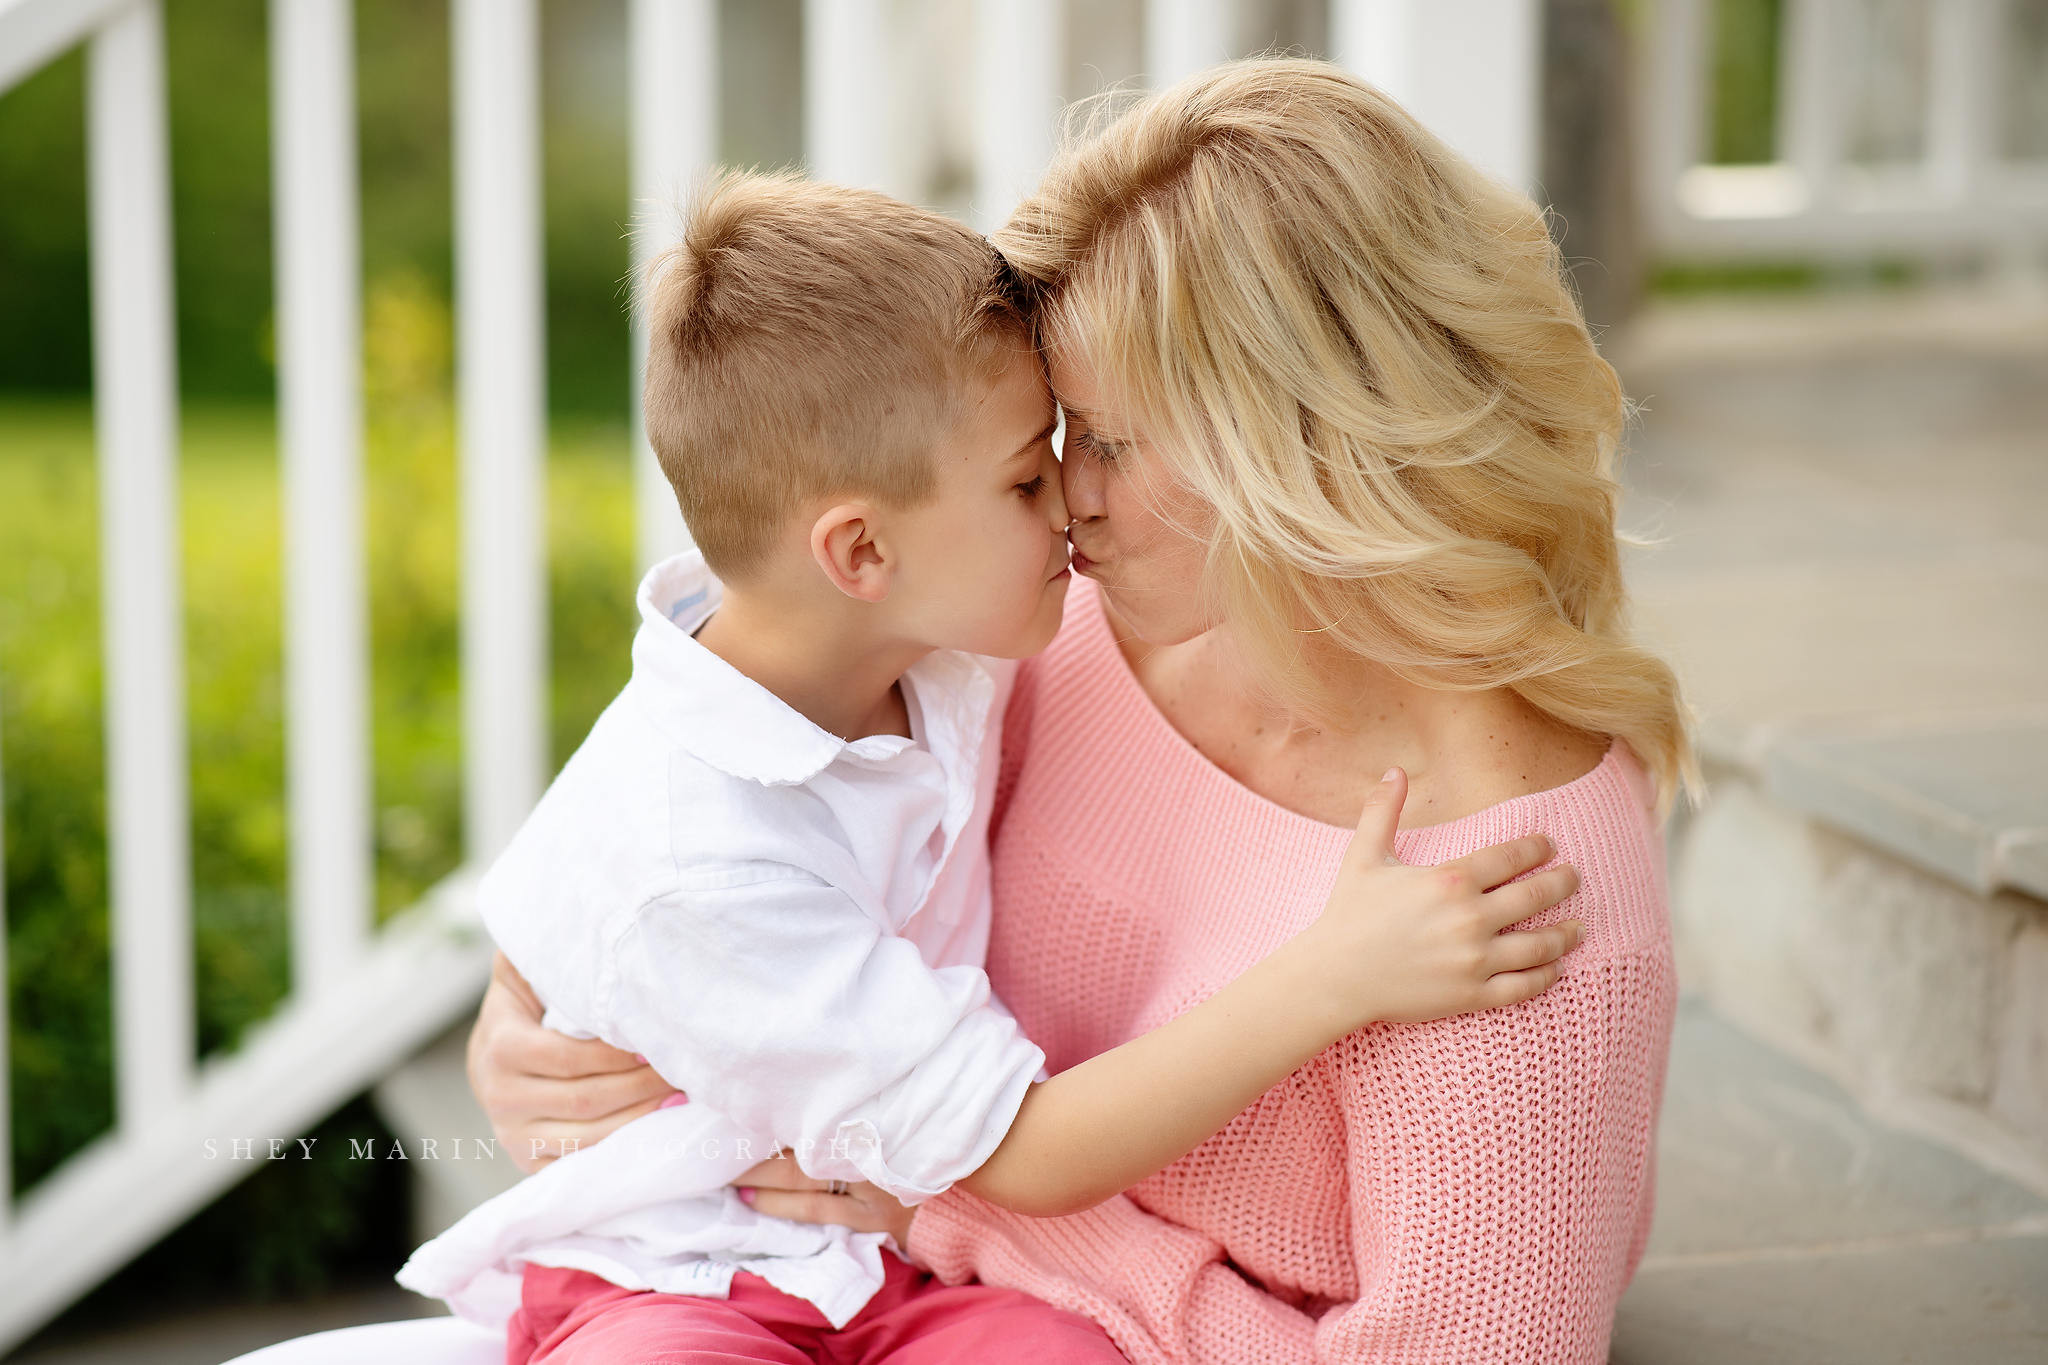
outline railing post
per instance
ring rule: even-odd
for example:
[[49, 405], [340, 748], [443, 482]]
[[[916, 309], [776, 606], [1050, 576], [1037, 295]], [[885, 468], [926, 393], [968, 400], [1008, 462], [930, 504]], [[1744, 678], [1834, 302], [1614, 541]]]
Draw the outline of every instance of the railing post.
[[107, 764], [107, 815], [117, 1117], [121, 1129], [133, 1131], [186, 1096], [194, 1065], [189, 796], [178, 499], [178, 419], [162, 22], [158, 0], [141, 0], [98, 31], [89, 48], [89, 179], [95, 411], [98, 437]]
[[542, 504], [545, 473], [545, 393], [539, 168], [537, 0], [453, 0], [457, 332], [462, 524], [462, 661], [466, 855], [473, 865], [485, 865], [503, 848], [538, 798], [546, 768], [546, 566]]
[[647, 343], [645, 312], [638, 304], [643, 268], [666, 243], [671, 208], [717, 160], [717, 18], [715, 0], [632, 0], [629, 21], [629, 58], [632, 70], [632, 156], [634, 307], [632, 325], [632, 395], [637, 559], [641, 570], [691, 545], [673, 493], [647, 441], [642, 402]]
[[1197, 71], [1232, 58], [1235, 12], [1232, 0], [1146, 0], [1144, 12], [1144, 38], [1147, 84], [1154, 90], [1161, 89]]
[[916, 188], [903, 184], [897, 157], [891, 155], [896, 143], [892, 97], [895, 70], [891, 7], [887, 0], [806, 0], [804, 11], [805, 157], [811, 177], [910, 197]]
[[272, 140], [280, 441], [282, 454], [286, 574], [285, 608], [293, 989], [312, 996], [344, 977], [361, 954], [373, 912], [367, 622], [364, 585], [360, 280], [352, 8], [350, 0], [272, 0], [270, 7]]
[[1839, 52], [1843, 36], [1837, 0], [1786, 0], [1781, 57], [1778, 69], [1781, 130], [1778, 139], [1780, 160], [1788, 162], [1801, 174], [1812, 203], [1824, 214], [1835, 206], [1838, 188], [1837, 168], [1844, 154], [1841, 66]]
[[1945, 206], [1983, 203], [1988, 166], [1994, 155], [1998, 82], [1982, 78], [1998, 67], [1996, 24], [2004, 7], [1992, 0], [1946, 0], [1931, 7], [1929, 106], [1926, 145], [1928, 177], [1936, 198]]
[[976, 38], [978, 62], [976, 182], [973, 205], [978, 226], [988, 232], [1001, 224], [1048, 164], [1057, 139], [1059, 111], [1064, 101], [1065, 51], [1064, 6], [1061, 0], [978, 0]]
[[1540, 35], [1539, 0], [1335, 0], [1332, 9], [1332, 47], [1338, 61], [1400, 102], [1436, 134], [1487, 171], [1526, 193], [1537, 180]]
[[1648, 218], [1660, 235], [1668, 236], [1679, 213], [1676, 192], [1680, 177], [1706, 154], [1704, 134], [1707, 116], [1707, 68], [1710, 56], [1703, 0], [1661, 0], [1649, 16], [1651, 28], [1646, 46], [1648, 61], [1637, 91], [1642, 126], [1640, 192]]

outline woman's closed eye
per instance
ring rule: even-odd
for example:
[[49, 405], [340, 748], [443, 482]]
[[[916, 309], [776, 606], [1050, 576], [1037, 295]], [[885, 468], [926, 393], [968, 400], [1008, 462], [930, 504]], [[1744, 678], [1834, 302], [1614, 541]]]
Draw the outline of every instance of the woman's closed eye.
[[1094, 432], [1085, 431], [1069, 437], [1069, 447], [1078, 447], [1082, 452], [1099, 460], [1106, 465], [1115, 465], [1123, 452], [1124, 447], [1116, 442], [1106, 441]]
[[1046, 476], [1038, 475], [1027, 481], [1015, 485], [1016, 489], [1022, 493], [1028, 499], [1035, 499], [1044, 492], [1047, 484]]

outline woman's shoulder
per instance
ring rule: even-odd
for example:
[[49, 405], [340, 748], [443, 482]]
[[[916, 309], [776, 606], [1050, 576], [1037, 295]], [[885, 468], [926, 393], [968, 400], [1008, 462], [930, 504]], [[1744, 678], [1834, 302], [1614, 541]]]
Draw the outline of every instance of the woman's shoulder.
[[1669, 933], [1663, 839], [1653, 782], [1625, 743], [1615, 739], [1592, 769], [1561, 785], [1514, 797], [1459, 819], [1400, 833], [1396, 842], [1397, 855], [1410, 864], [1435, 864], [1455, 859], [1493, 844], [1538, 833], [1550, 838], [1559, 859], [1580, 873], [1581, 891], [1530, 924], [1542, 924], [1575, 918], [1585, 923], [1588, 935], [1573, 957], [1584, 963], [1636, 951], [1668, 952]]

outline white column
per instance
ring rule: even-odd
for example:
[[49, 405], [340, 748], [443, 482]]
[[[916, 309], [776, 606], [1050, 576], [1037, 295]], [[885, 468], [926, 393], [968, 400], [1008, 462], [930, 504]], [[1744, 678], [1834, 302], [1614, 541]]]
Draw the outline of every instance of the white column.
[[[715, 0], [632, 0], [629, 21], [632, 97], [633, 258], [637, 301], [641, 269], [667, 242], [676, 207], [717, 159], [717, 37]], [[640, 569], [689, 547], [690, 539], [671, 490], [647, 441], [641, 405], [647, 346], [645, 315], [636, 305], [632, 330], [636, 552]]]
[[542, 506], [545, 477], [545, 403], [536, 0], [453, 0], [457, 334], [462, 526], [462, 629], [466, 850], [469, 862], [482, 866], [501, 850], [538, 798], [547, 766], [546, 558]]
[[1332, 47], [1338, 61], [1397, 100], [1451, 146], [1494, 175], [1525, 192], [1534, 188], [1538, 171], [1541, 39], [1539, 0], [1333, 0]]
[[1840, 53], [1844, 34], [1837, 0], [1786, 0], [1782, 46], [1778, 70], [1779, 114], [1778, 159], [1791, 163], [1801, 175], [1812, 199], [1825, 210], [1834, 200], [1836, 173], [1844, 152], [1844, 118]]
[[129, 1130], [178, 1102], [188, 1090], [194, 1061], [189, 795], [178, 505], [178, 423], [168, 164], [161, 14], [157, 0], [142, 0], [98, 32], [89, 48], [89, 178], [95, 408], [99, 454], [111, 941], [117, 1117]]
[[1963, 205], [1981, 197], [1988, 164], [1996, 158], [1998, 80], [1993, 77], [2001, 60], [1999, 27], [2004, 7], [1995, 0], [1947, 0], [1929, 7], [1931, 57], [1926, 166], [1935, 196], [1947, 205]]
[[1144, 33], [1147, 83], [1154, 90], [1163, 88], [1196, 71], [1233, 58], [1235, 11], [1231, 0], [1145, 0]]
[[270, 7], [272, 140], [280, 441], [282, 449], [286, 598], [285, 611], [293, 983], [295, 991], [315, 995], [344, 976], [360, 954], [371, 922], [373, 904], [367, 618], [364, 582], [359, 212], [352, 0], [272, 0]]
[[978, 73], [975, 220], [984, 233], [1000, 225], [1022, 197], [1032, 189], [1055, 151], [1064, 96], [1065, 36], [1063, 0], [978, 0], [976, 41]]
[[805, 155], [812, 178], [877, 189], [904, 197], [915, 190], [899, 183], [891, 102], [894, 75], [891, 10], [888, 0], [806, 0], [804, 12]]

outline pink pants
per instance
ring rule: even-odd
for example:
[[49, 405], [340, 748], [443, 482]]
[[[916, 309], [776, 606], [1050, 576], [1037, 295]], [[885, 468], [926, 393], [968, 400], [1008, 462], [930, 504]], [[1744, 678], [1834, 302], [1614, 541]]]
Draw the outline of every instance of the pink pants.
[[1124, 1358], [1097, 1324], [1017, 1292], [975, 1284], [949, 1288], [885, 1252], [886, 1284], [846, 1327], [835, 1332], [818, 1308], [746, 1272], [735, 1275], [726, 1300], [625, 1290], [584, 1272], [529, 1265], [524, 1272], [522, 1307], [508, 1325], [507, 1365], [867, 1365], [1125, 1365]]

